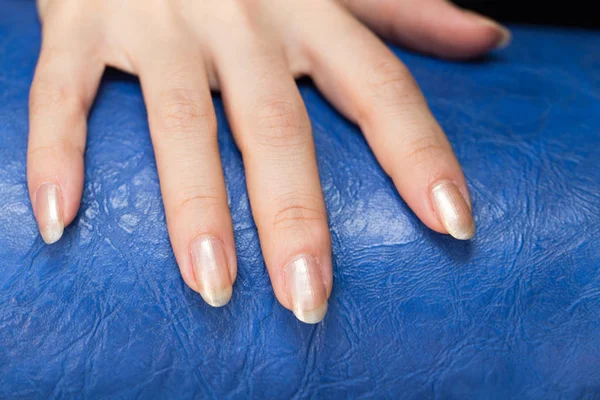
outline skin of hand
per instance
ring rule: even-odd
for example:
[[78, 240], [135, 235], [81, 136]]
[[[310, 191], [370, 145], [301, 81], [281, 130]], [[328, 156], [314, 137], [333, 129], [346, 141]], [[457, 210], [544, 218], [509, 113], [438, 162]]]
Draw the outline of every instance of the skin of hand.
[[230, 300], [237, 271], [233, 231], [218, 148], [216, 119], [210, 91], [221, 91], [234, 137], [243, 157], [252, 211], [258, 230], [262, 250], [277, 300], [305, 323], [318, 323], [325, 315], [333, 281], [330, 237], [309, 119], [294, 78], [309, 75], [323, 94], [349, 119], [359, 125], [376, 157], [408, 205], [429, 228], [462, 239], [470, 239], [475, 231], [468, 190], [460, 167], [447, 140], [410, 73], [375, 34], [422, 52], [452, 59], [472, 58], [506, 45], [510, 37], [506, 29], [488, 19], [460, 9], [441, 0], [39, 0], [38, 9], [43, 28], [43, 42], [30, 94], [30, 125], [27, 172], [29, 193], [42, 237], [48, 244], [58, 241], [77, 213], [82, 193], [87, 116], [106, 66], [139, 76], [144, 95], [172, 247], [184, 281], [214, 307], [224, 306]]

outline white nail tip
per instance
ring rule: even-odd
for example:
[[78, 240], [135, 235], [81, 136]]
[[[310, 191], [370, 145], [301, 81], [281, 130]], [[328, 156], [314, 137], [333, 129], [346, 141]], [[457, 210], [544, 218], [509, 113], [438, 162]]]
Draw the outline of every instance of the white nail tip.
[[502, 27], [502, 37], [501, 39], [496, 46], [496, 49], [500, 50], [506, 48], [510, 44], [512, 40], [512, 36], [509, 30], [506, 30], [508, 29]]
[[327, 298], [325, 285], [322, 278], [319, 264], [316, 258], [309, 256], [299, 256], [287, 264], [284, 268], [284, 276], [286, 284], [286, 290], [289, 297], [291, 307], [295, 315], [300, 321], [311, 324], [317, 323], [323, 319], [327, 310]]
[[309, 324], [315, 324], [321, 322], [324, 318], [327, 312], [328, 307], [328, 303], [324, 303], [322, 306], [314, 310], [309, 311], [299, 310], [294, 310], [294, 314], [299, 321]]
[[43, 240], [47, 244], [52, 244], [58, 242], [63, 235], [64, 229], [63, 225], [57, 222], [48, 226], [40, 232]]
[[222, 307], [228, 304], [232, 296], [232, 287], [227, 287], [222, 290], [217, 292], [209, 291], [204, 291], [204, 293], [200, 292], [202, 297], [206, 303], [213, 307]]
[[221, 307], [226, 305], [232, 297], [232, 282], [229, 271], [225, 249], [222, 242], [218, 239], [214, 237], [203, 237], [198, 239], [191, 245], [192, 267], [194, 271], [197, 286], [200, 293], [205, 302], [214, 307]]

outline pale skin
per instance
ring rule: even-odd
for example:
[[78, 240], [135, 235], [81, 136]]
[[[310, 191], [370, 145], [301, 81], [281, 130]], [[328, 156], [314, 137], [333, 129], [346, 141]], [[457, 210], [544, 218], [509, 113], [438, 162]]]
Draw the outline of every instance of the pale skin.
[[243, 155], [248, 192], [264, 258], [277, 300], [304, 322], [315, 323], [324, 318], [333, 281], [330, 237], [309, 119], [294, 78], [310, 75], [318, 88], [339, 111], [360, 127], [377, 159], [411, 209], [432, 230], [468, 240], [475, 233], [466, 181], [449, 143], [408, 70], [383, 43], [379, 35], [417, 51], [446, 58], [465, 59], [479, 56], [507, 44], [509, 31], [493, 21], [462, 10], [442, 0], [38, 0], [38, 8], [43, 27], [43, 43], [30, 95], [30, 130], [28, 154], [28, 186], [39, 229], [46, 243], [56, 243], [77, 213], [82, 195], [87, 116], [105, 68], [109, 66], [139, 76], [146, 105], [172, 247], [184, 281], [214, 307], [228, 303], [237, 272], [233, 229], [218, 149], [216, 120], [210, 91], [220, 91], [237, 145]]

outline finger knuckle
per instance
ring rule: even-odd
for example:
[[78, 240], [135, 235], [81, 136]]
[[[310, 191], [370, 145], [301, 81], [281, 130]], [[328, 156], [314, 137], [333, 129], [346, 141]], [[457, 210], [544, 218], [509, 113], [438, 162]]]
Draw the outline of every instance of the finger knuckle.
[[29, 158], [42, 158], [47, 157], [59, 160], [63, 160], [74, 155], [82, 159], [84, 155], [84, 147], [76, 145], [68, 140], [61, 140], [54, 143], [50, 144], [31, 147], [29, 150]]
[[412, 166], [428, 165], [447, 156], [449, 150], [447, 145], [436, 135], [436, 136], [428, 136], [411, 141], [407, 147], [408, 151], [404, 157], [405, 162]]
[[407, 105], [421, 104], [422, 100], [420, 96], [415, 96], [419, 91], [412, 76], [405, 66], [393, 57], [386, 57], [385, 59], [375, 63], [368, 75], [367, 87], [372, 99], [366, 106], [369, 113], [375, 108], [381, 113], [388, 109], [394, 110]]
[[187, 89], [171, 89], [161, 95], [159, 109], [160, 122], [163, 130], [167, 135], [180, 135], [188, 133], [215, 133], [217, 124], [215, 114], [213, 109], [199, 98], [199, 96], [192, 91]]
[[288, 230], [295, 227], [302, 229], [308, 226], [326, 226], [327, 216], [321, 201], [319, 199], [296, 195], [281, 201], [273, 218], [273, 228]]
[[63, 115], [70, 120], [85, 113], [86, 106], [78, 90], [71, 85], [64, 83], [60, 83], [44, 77], [38, 77], [32, 84], [30, 92], [29, 103], [30, 112], [33, 117], [44, 112], [50, 112]]
[[308, 118], [302, 108], [301, 104], [293, 101], [278, 99], [270, 99], [262, 102], [257, 108], [257, 111], [255, 116], [257, 128], [254, 134], [254, 139], [259, 145], [278, 148], [285, 147], [295, 147], [305, 145], [309, 137], [310, 126]]
[[206, 188], [190, 187], [190, 188], [179, 190], [174, 203], [173, 212], [176, 218], [189, 218], [190, 215], [195, 215], [200, 212], [204, 214], [215, 212], [221, 205], [221, 198], [215, 194], [215, 191], [207, 190]]
[[375, 90], [379, 90], [384, 89], [392, 91], [395, 93], [401, 92], [407, 85], [407, 81], [410, 81], [411, 76], [407, 69], [397, 60], [391, 57], [387, 57], [374, 63], [371, 70], [368, 75], [368, 82], [370, 87]]

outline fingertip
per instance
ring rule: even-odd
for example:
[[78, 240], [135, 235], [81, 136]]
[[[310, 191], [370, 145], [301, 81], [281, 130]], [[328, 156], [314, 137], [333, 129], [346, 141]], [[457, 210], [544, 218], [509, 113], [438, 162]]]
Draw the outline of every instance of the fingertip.
[[431, 202], [433, 207], [433, 211], [439, 222], [447, 233], [456, 239], [461, 240], [468, 240], [474, 237], [475, 233], [475, 225], [469, 198], [460, 189], [458, 185], [452, 180], [439, 180], [432, 185], [430, 190]]
[[52, 244], [56, 242], [62, 237], [64, 229], [64, 214], [62, 194], [60, 188], [56, 183], [51, 182], [47, 182], [40, 185], [37, 189], [34, 195], [34, 211], [37, 220], [39, 231], [45, 243]]
[[40, 233], [45, 243], [49, 245], [53, 244], [59, 241], [63, 235], [64, 229], [64, 224], [56, 224], [52, 226], [48, 226], [45, 228], [40, 228]]
[[213, 236], [201, 236], [192, 242], [190, 247], [191, 263], [191, 270], [189, 275], [193, 275], [194, 287], [191, 287], [198, 292], [207, 304], [213, 307], [221, 307], [226, 305], [231, 300], [234, 277], [232, 271], [224, 244], [221, 240]]
[[473, 38], [472, 41], [481, 40], [479, 44], [482, 48], [479, 52], [485, 52], [493, 50], [506, 48], [510, 43], [512, 39], [512, 35], [509, 29], [498, 22], [488, 17], [469, 10], [462, 10], [458, 9], [467, 19], [471, 23], [480, 31], [479, 38]]
[[492, 51], [506, 47], [511, 41], [510, 31], [504, 26], [488, 17], [469, 10], [462, 9], [448, 1], [429, 1], [420, 3], [420, 10], [414, 14], [418, 16], [410, 20], [400, 8], [394, 13], [397, 21], [393, 26], [394, 38], [401, 43], [420, 51], [447, 59], [464, 60], [480, 57]]
[[59, 241], [63, 235], [64, 229], [64, 225], [60, 223], [55, 224], [44, 228], [40, 228], [40, 233], [45, 243], [49, 245], [53, 244]]
[[29, 148], [27, 174], [31, 205], [42, 237], [47, 244], [53, 244], [60, 240], [64, 232], [65, 227], [69, 226], [75, 218], [80, 207], [83, 185], [83, 159], [79, 151], [67, 151], [63, 146], [40, 146], [33, 144]]
[[421, 167], [410, 174], [398, 173], [394, 175], [394, 183], [401, 195], [422, 223], [428, 228], [440, 234], [449, 235], [458, 240], [468, 240], [473, 238], [476, 232], [472, 204], [469, 191], [459, 166], [454, 160], [449, 159], [450, 162], [430, 166], [428, 170], [433, 172], [419, 174]]
[[324, 318], [328, 308], [328, 292], [320, 264], [316, 258], [308, 255], [300, 255], [291, 260], [283, 269], [284, 281], [285, 290], [290, 307], [297, 319], [305, 323], [312, 324], [318, 323]]
[[499, 50], [503, 49], [509, 46], [512, 41], [512, 35], [511, 31], [507, 28], [503, 26], [500, 27], [501, 31], [500, 38], [496, 43], [496, 49]]
[[324, 319], [328, 309], [328, 303], [326, 302], [316, 309], [308, 311], [305, 310], [297, 312], [295, 311], [294, 313], [297, 319], [307, 324], [316, 324], [320, 322]]
[[232, 292], [233, 290], [231, 285], [227, 287], [222, 289], [218, 291], [208, 291], [200, 292], [201, 296], [206, 303], [212, 307], [217, 308], [226, 306], [229, 302], [232, 296]]

